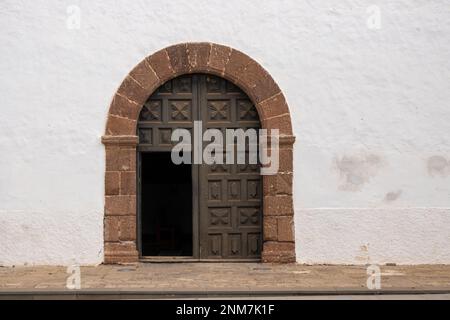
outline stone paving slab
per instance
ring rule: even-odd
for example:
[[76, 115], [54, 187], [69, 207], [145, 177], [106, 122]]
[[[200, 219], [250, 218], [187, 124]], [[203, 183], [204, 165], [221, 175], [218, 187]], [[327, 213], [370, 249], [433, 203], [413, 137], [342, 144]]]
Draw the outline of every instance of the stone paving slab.
[[[365, 266], [330, 266], [318, 265], [310, 266], [295, 264], [227, 263], [142, 263], [131, 265], [106, 265], [81, 267], [81, 289], [85, 290], [148, 291], [162, 292], [167, 291], [200, 291], [207, 292], [230, 291], [264, 291], [268, 292], [285, 291], [297, 292], [304, 291], [341, 292], [362, 291], [366, 290], [367, 275]], [[419, 266], [381, 266], [381, 290], [402, 291], [414, 290], [432, 290], [450, 291], [450, 265], [421, 265]], [[47, 290], [66, 290], [66, 282], [69, 275], [66, 267], [40, 266], [32, 267], [0, 267], [0, 292], [24, 290], [38, 291]]]

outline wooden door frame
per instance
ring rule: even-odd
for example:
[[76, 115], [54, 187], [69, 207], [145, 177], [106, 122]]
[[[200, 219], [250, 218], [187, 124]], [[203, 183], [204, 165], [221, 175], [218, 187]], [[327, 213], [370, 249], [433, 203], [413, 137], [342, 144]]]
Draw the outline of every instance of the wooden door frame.
[[139, 257], [137, 248], [136, 149], [139, 140], [136, 135], [137, 121], [141, 108], [149, 96], [163, 83], [182, 74], [201, 73], [216, 75], [231, 81], [245, 92], [256, 106], [263, 129], [278, 129], [280, 134], [280, 164], [278, 173], [271, 176], [263, 176], [263, 243], [262, 262], [295, 262], [294, 213], [292, 192], [293, 170], [293, 146], [295, 139], [293, 135], [289, 109], [283, 94], [271, 76], [259, 63], [236, 49], [212, 43], [183, 43], [165, 48], [147, 57], [128, 74], [113, 97], [109, 110], [105, 133], [102, 138], [106, 155], [104, 236], [104, 263], [120, 263], [137, 262]]

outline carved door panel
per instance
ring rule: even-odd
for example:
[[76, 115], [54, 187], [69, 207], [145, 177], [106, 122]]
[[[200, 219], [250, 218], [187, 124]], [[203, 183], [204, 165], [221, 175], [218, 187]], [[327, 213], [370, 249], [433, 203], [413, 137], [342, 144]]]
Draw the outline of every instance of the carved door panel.
[[193, 121], [198, 119], [198, 76], [187, 75], [176, 78], [167, 82], [157, 89], [146, 102], [141, 111], [138, 124], [139, 144], [140, 150], [144, 149], [150, 151], [171, 151], [172, 146], [177, 143], [171, 143], [171, 134], [174, 129], [181, 128], [192, 130], [193, 126]]
[[[262, 245], [261, 227], [262, 223], [262, 180], [259, 174], [259, 165], [236, 164], [236, 158], [234, 164], [218, 164], [208, 165], [204, 164], [199, 168], [200, 174], [200, 258], [205, 259], [259, 259]], [[200, 117], [202, 121], [204, 130], [212, 128], [221, 130], [225, 138], [225, 129], [239, 129], [258, 128], [260, 124], [258, 114], [250, 99], [238, 88], [224, 79], [203, 74], [199, 79], [199, 91]]]

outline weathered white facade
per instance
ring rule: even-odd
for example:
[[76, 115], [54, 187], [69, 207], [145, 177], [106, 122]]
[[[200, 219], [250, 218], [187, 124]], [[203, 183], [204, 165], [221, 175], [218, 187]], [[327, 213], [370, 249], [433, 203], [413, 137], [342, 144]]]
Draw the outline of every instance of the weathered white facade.
[[301, 263], [392, 263], [405, 264], [450, 263], [450, 12], [447, 0], [424, 1], [234, 1], [124, 1], [1, 1], [0, 6], [0, 86], [1, 90], [0, 145], [0, 265], [43, 264], [97, 264], [103, 262], [104, 148], [100, 140], [105, 128], [108, 109], [112, 96], [127, 73], [146, 56], [171, 44], [194, 41], [216, 42], [241, 50], [260, 63], [277, 82], [288, 101], [296, 140], [294, 147], [294, 200], [297, 261]]

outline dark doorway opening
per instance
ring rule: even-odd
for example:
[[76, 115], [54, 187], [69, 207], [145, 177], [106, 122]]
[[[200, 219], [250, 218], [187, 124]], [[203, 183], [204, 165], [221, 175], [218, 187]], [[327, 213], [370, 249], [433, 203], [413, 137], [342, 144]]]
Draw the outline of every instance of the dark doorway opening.
[[141, 252], [141, 256], [193, 256], [192, 185], [192, 166], [186, 164], [176, 165], [171, 161], [171, 152], [143, 152], [140, 157], [141, 181]]

